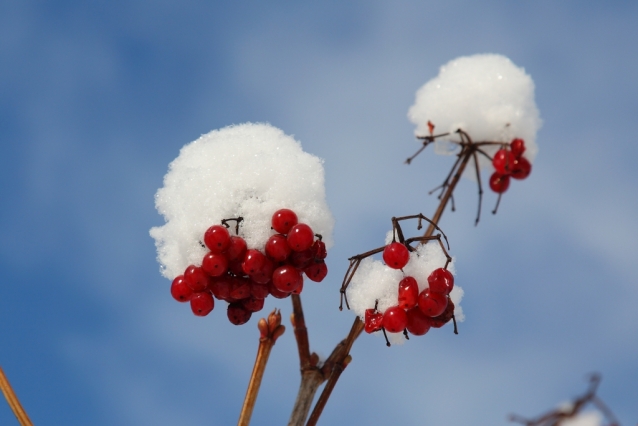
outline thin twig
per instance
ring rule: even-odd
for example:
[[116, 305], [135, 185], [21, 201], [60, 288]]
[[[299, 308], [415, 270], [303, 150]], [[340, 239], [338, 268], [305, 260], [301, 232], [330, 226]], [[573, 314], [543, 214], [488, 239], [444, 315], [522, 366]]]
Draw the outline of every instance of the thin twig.
[[300, 386], [294, 406], [289, 421], [289, 426], [303, 425], [305, 422], [311, 407], [312, 402], [317, 391], [320, 386], [326, 379], [322, 371], [318, 366], [319, 358], [317, 354], [310, 352], [308, 335], [300, 296], [293, 294], [291, 297], [293, 308], [293, 312], [291, 315], [291, 320], [298, 348], [300, 363], [301, 381]]
[[276, 309], [268, 316], [268, 320], [263, 318], [259, 320], [258, 327], [260, 334], [259, 345], [256, 359], [238, 422], [238, 426], [245, 426], [249, 425], [263, 376], [268, 360], [271, 351], [276, 341], [285, 332], [285, 326], [281, 325], [281, 313]]
[[[357, 315], [354, 321], [353, 325], [347, 338], [337, 346], [323, 367], [328, 367], [331, 371], [329, 378], [311, 414], [306, 426], [314, 426], [317, 422], [342, 372], [351, 360], [350, 351], [354, 342], [364, 329], [364, 324]], [[334, 357], [334, 361], [330, 360]]]
[[13, 412], [21, 426], [32, 426], [32, 423], [17, 397], [1, 367], [0, 368], [0, 388]]

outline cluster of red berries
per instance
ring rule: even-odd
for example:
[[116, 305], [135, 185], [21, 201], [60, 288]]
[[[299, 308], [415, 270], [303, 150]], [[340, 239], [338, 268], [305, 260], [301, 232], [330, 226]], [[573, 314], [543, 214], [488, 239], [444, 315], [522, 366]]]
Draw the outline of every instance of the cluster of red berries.
[[[431, 273], [427, 279], [429, 286], [419, 293], [418, 284], [415, 278], [411, 276], [406, 276], [398, 283], [398, 304], [387, 309], [382, 313], [378, 312], [377, 307], [365, 310], [365, 331], [371, 333], [380, 330], [396, 333], [407, 331], [414, 335], [425, 335], [431, 327], [440, 328], [454, 317], [454, 305], [449, 297], [454, 285], [453, 275], [446, 269], [438, 268]], [[407, 265], [410, 257], [408, 249], [403, 243], [393, 242], [385, 247], [383, 251], [383, 258], [388, 267], [395, 269], [401, 269]]]
[[509, 148], [502, 148], [497, 151], [494, 156], [492, 162], [495, 172], [491, 175], [489, 183], [491, 189], [495, 192], [501, 194], [505, 192], [508, 188], [510, 183], [510, 177], [521, 180], [527, 178], [531, 171], [531, 164], [526, 158], [522, 156], [525, 150], [525, 144], [523, 139], [516, 138], [509, 144]]
[[263, 307], [265, 298], [270, 294], [277, 298], [284, 298], [293, 293], [298, 295], [303, 289], [303, 273], [312, 281], [321, 282], [327, 274], [327, 267], [324, 261], [327, 255], [326, 248], [319, 235], [315, 235], [308, 224], [298, 223], [297, 215], [290, 209], [281, 209], [274, 213], [272, 220], [272, 228], [278, 233], [271, 236], [266, 243], [264, 252], [256, 249], [249, 249], [245, 240], [239, 236], [231, 236], [226, 226], [218, 225], [211, 226], [205, 233], [203, 242], [210, 251], [203, 257], [201, 266], [189, 265], [185, 272], [174, 279], [171, 286], [171, 294], [179, 302], [190, 302], [193, 313], [198, 316], [206, 316], [214, 309], [214, 298], [228, 302], [227, 315], [231, 323], [238, 325], [246, 323], [254, 312], [260, 311]]

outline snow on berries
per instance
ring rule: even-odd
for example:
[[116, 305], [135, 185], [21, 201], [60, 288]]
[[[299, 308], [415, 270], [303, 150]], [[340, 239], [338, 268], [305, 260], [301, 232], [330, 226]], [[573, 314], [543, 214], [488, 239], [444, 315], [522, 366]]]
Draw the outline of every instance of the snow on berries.
[[[451, 134], [445, 140], [461, 142], [461, 135], [454, 133], [461, 128], [475, 141], [492, 141], [507, 142], [519, 138], [525, 141], [526, 159], [531, 163], [537, 154], [536, 134], [542, 123], [534, 98], [534, 82], [524, 69], [517, 66], [504, 56], [493, 54], [478, 54], [455, 59], [440, 68], [439, 75], [429, 81], [417, 91], [414, 104], [409, 108], [408, 117], [416, 126], [415, 132], [417, 136], [432, 134], [434, 124], [438, 132]], [[444, 144], [439, 144], [437, 152], [449, 154], [456, 152]], [[484, 151], [491, 156], [499, 149], [494, 146], [487, 146]], [[480, 158], [480, 167], [489, 166], [485, 158]]]
[[242, 324], [248, 321], [252, 313], [261, 309], [267, 296], [283, 298], [302, 290], [304, 277], [320, 283], [327, 274], [325, 259], [331, 243], [334, 220], [326, 202], [322, 160], [303, 151], [297, 141], [271, 125], [247, 123], [214, 131], [183, 147], [179, 155], [169, 166], [169, 170], [155, 198], [158, 212], [164, 216], [166, 223], [149, 231], [156, 243], [161, 273], [172, 281], [170, 290], [173, 297], [180, 302], [190, 302], [194, 314], [203, 316], [215, 309], [215, 300], [228, 302], [227, 315], [232, 324]]
[[[396, 235], [404, 236], [402, 231], [397, 232], [398, 221], [411, 218], [428, 219], [421, 215], [393, 219], [393, 229], [390, 239], [385, 246], [350, 258], [350, 265], [342, 286], [343, 303], [364, 321], [365, 331], [369, 333], [383, 330], [391, 343], [402, 343], [407, 336], [406, 332], [416, 336], [426, 334], [430, 328], [439, 328], [454, 318], [461, 322], [464, 318], [459, 303], [463, 295], [463, 290], [454, 284], [454, 263], [446, 250], [440, 234], [429, 237], [415, 237], [396, 242]], [[395, 253], [397, 245], [401, 245], [407, 253], [407, 260], [398, 263], [386, 253]], [[384, 262], [373, 259], [372, 254], [383, 253]], [[388, 250], [388, 246], [396, 248]]]

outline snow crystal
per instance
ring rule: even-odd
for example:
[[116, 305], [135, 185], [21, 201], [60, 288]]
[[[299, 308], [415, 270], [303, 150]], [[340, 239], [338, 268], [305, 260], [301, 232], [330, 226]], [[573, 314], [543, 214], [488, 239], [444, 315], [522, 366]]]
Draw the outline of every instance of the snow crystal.
[[[398, 304], [398, 284], [406, 276], [413, 276], [419, 285], [419, 293], [428, 287], [427, 277], [436, 269], [444, 266], [447, 260], [437, 240], [425, 244], [419, 245], [416, 250], [410, 254], [410, 259], [403, 271], [390, 268], [381, 261], [369, 257], [362, 260], [346, 291], [347, 298], [350, 309], [363, 320], [365, 316], [365, 310], [374, 308], [376, 302], [378, 311], [383, 313], [387, 309]], [[455, 305], [455, 316], [458, 321], [463, 321], [464, 317], [460, 303], [463, 296], [463, 290], [456, 284], [449, 296]], [[392, 344], [403, 343], [405, 339], [402, 333], [388, 333], [388, 338]], [[454, 275], [454, 259], [448, 266], [449, 271]]]
[[326, 201], [322, 160], [303, 151], [299, 143], [276, 128], [268, 124], [247, 123], [213, 131], [184, 146], [179, 155], [169, 166], [169, 170], [164, 179], [164, 186], [157, 191], [155, 199], [157, 211], [165, 217], [166, 224], [149, 230], [155, 241], [162, 274], [170, 280], [182, 273], [190, 264], [199, 265], [207, 250], [201, 244], [205, 231], [214, 224], [220, 224], [222, 219], [244, 217], [238, 232], [251, 248], [263, 249], [268, 238], [275, 233], [271, 228], [271, 216], [277, 209], [290, 208], [298, 214], [299, 222], [308, 224], [314, 232], [322, 235], [327, 247], [331, 247], [334, 220]]
[[[414, 105], [409, 109], [408, 118], [417, 126], [415, 132], [417, 136], [429, 136], [428, 121], [432, 122], [435, 126], [434, 134], [450, 132], [449, 140], [460, 141], [459, 135], [454, 133], [458, 128], [468, 133], [474, 142], [483, 141], [509, 142], [516, 137], [524, 139], [526, 147], [525, 157], [532, 163], [538, 150], [535, 140], [541, 121], [534, 99], [534, 84], [530, 76], [504, 56], [493, 54], [480, 54], [456, 59], [441, 67], [439, 75], [428, 82], [417, 91]], [[442, 141], [436, 141], [435, 152], [446, 154], [454, 153], [454, 149]], [[481, 157], [481, 167], [491, 167], [487, 159]], [[487, 147], [487, 152], [491, 155], [496, 151], [497, 146]]]

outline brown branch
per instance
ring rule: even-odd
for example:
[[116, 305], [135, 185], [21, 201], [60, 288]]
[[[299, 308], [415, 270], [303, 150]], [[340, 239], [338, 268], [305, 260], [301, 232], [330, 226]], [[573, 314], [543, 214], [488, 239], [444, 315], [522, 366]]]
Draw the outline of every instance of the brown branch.
[[320, 396], [306, 425], [309, 426], [314, 426], [317, 422], [341, 374], [345, 368], [351, 361], [351, 357], [349, 353], [355, 340], [359, 337], [364, 328], [364, 324], [357, 315], [347, 338], [337, 345], [328, 359], [324, 364], [323, 368], [327, 374], [330, 371], [328, 380]]
[[245, 426], [249, 425], [252, 414], [268, 359], [271, 351], [276, 341], [285, 331], [285, 326], [281, 325], [281, 313], [276, 309], [268, 315], [268, 320], [261, 318], [258, 323], [258, 328], [260, 332], [259, 346], [254, 366], [240, 415], [238, 422], [238, 426]]
[[1, 367], [0, 368], [0, 388], [13, 412], [21, 426], [32, 426], [32, 423], [17, 397]]
[[317, 355], [310, 352], [308, 335], [300, 296], [292, 293], [291, 297], [293, 308], [293, 312], [291, 315], [291, 321], [297, 343], [300, 361], [301, 383], [289, 422], [289, 426], [298, 425], [303, 425], [308, 415], [312, 402], [317, 391], [320, 386], [325, 380], [325, 376], [321, 370], [317, 365], [319, 360]]

